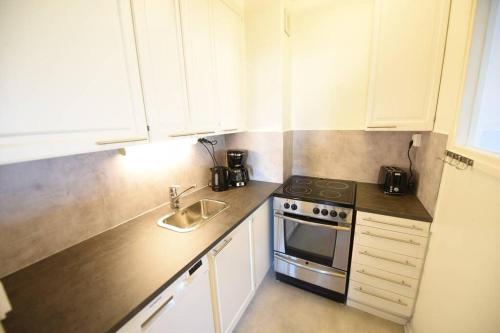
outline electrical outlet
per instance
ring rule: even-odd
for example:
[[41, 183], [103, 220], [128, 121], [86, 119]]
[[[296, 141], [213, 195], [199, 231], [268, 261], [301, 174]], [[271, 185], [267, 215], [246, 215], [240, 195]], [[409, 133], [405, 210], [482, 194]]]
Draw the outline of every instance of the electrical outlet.
[[412, 137], [413, 143], [413, 147], [420, 147], [421, 145], [421, 134], [413, 134]]

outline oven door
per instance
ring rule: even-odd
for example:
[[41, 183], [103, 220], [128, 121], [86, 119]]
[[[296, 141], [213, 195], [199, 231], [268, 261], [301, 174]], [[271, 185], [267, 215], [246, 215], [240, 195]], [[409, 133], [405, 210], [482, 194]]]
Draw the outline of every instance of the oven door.
[[341, 224], [316, 219], [293, 216], [286, 216], [279, 211], [275, 211], [274, 216], [274, 250], [290, 256], [298, 258], [322, 265], [347, 271], [350, 243], [351, 230], [350, 225]]

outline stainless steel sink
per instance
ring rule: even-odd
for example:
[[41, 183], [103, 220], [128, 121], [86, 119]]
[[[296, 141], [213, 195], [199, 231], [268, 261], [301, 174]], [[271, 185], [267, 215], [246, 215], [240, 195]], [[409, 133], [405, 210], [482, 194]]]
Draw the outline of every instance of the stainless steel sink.
[[182, 208], [167, 215], [158, 220], [158, 225], [171, 230], [179, 232], [188, 232], [196, 229], [229, 207], [229, 205], [225, 202], [208, 199], [203, 199], [183, 208]]

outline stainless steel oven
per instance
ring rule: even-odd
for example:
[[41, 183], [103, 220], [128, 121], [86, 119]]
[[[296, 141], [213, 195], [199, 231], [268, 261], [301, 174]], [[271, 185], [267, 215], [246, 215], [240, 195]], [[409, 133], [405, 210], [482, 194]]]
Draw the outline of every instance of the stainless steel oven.
[[285, 198], [275, 197], [273, 205], [274, 209], [274, 266], [276, 273], [294, 280], [303, 282], [304, 286], [316, 287], [326, 295], [329, 291], [340, 294], [340, 299], [345, 298], [350, 249], [352, 218], [353, 212], [352, 208], [337, 206], [333, 204], [321, 204]]

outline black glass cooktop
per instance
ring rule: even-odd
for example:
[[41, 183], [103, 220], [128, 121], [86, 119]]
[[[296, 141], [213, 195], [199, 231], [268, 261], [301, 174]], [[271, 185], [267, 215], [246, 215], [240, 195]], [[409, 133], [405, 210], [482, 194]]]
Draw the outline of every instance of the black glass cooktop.
[[316, 178], [312, 177], [298, 176], [292, 176], [279, 188], [274, 193], [275, 196], [308, 201], [334, 203], [352, 206], [354, 205], [355, 191], [356, 186], [355, 182], [335, 179]]

